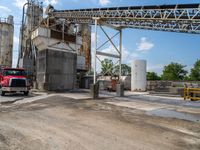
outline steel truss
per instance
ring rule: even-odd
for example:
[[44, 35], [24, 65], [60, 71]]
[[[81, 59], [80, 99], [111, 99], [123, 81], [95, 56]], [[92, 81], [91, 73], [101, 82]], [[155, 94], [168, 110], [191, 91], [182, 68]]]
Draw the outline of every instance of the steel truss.
[[[97, 72], [96, 67], [97, 61], [98, 59], [101, 63], [102, 62], [99, 57], [100, 56], [104, 56], [117, 59], [118, 60], [116, 64], [115, 65], [119, 64], [119, 78], [121, 82], [121, 71], [122, 55], [122, 29], [117, 30], [117, 32], [114, 36], [110, 37], [101, 25], [102, 24], [99, 24], [99, 20], [97, 17], [95, 20], [95, 40], [94, 59], [94, 83], [95, 85], [97, 81], [96, 70]], [[107, 38], [107, 39], [108, 40], [103, 43], [98, 47], [98, 43], [97, 38], [98, 33], [97, 31], [98, 25], [100, 25], [100, 28], [101, 30]], [[118, 54], [113, 54], [100, 51], [100, 49], [108, 43], [110, 42], [111, 44], [114, 48], [117, 53]], [[117, 46], [113, 41], [114, 37], [115, 39], [118, 34], [119, 36], [119, 45]], [[107, 73], [113, 68], [109, 68], [106, 73]]]
[[132, 7], [126, 7], [104, 8], [87, 9], [71, 10], [55, 10], [52, 6], [48, 10], [48, 15], [58, 18], [64, 18], [70, 22], [81, 24], [81, 23], [85, 23], [93, 25], [95, 24], [95, 18], [100, 18], [102, 22], [104, 22], [108, 25], [112, 26], [116, 28], [133, 28], [144, 29], [164, 31], [177, 32], [200, 34], [200, 4], [184, 4], [182, 5], [168, 5], [154, 6]]

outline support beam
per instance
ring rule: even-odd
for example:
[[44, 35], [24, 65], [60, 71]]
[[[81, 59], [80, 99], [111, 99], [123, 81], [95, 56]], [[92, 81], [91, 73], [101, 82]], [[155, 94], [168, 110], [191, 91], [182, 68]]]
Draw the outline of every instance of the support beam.
[[[98, 56], [104, 56], [112, 58], [117, 59], [117, 63], [113, 66], [118, 65], [119, 65], [119, 80], [121, 83], [121, 72], [122, 56], [122, 29], [118, 29], [116, 34], [113, 35], [115, 36], [110, 37], [106, 32], [101, 25], [102, 21], [103, 20], [99, 21], [99, 18], [94, 18], [95, 20], [95, 40], [94, 57], [94, 86], [97, 83], [96, 70], [97, 72], [96, 67], [97, 61], [98, 59], [101, 63], [102, 62]], [[108, 39], [107, 41], [102, 44], [97, 49], [97, 33], [98, 35], [97, 30], [98, 25], [100, 26], [101, 30], [105, 35]], [[109, 41], [113, 47], [118, 54], [113, 53], [113, 54], [100, 51], [100, 49], [108, 43]], [[118, 35], [119, 35], [119, 45], [116, 45], [114, 41], [113, 43], [113, 39]], [[111, 68], [106, 72], [108, 72], [113, 68]]]
[[122, 63], [122, 28], [120, 31], [120, 44], [119, 49], [120, 53], [119, 66], [119, 80], [121, 84], [122, 81], [121, 77], [122, 73], [122, 65], [121, 67]]
[[94, 49], [95, 47], [94, 52], [94, 58], [93, 56], [94, 60], [94, 76], [93, 80], [95, 81], [93, 81], [95, 86], [96, 82], [96, 70], [97, 72], [96, 67], [96, 58], [97, 44], [97, 33], [98, 35], [97, 30], [98, 22], [98, 18], [95, 18], [95, 36]]
[[108, 53], [98, 51], [97, 50], [96, 55], [106, 56], [109, 57], [116, 58], [120, 59], [121, 57], [121, 55], [110, 54]]

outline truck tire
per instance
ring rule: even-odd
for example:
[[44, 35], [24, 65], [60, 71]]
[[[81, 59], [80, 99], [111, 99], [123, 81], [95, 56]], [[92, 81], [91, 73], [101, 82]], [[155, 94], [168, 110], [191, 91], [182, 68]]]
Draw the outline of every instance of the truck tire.
[[24, 91], [24, 95], [27, 96], [28, 96], [29, 92], [30, 91]]

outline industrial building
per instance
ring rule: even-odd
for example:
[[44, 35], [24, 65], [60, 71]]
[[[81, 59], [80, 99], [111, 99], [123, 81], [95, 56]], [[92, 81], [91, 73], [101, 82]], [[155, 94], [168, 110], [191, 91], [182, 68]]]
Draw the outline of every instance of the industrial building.
[[12, 63], [13, 47], [13, 43], [14, 27], [13, 16], [9, 16], [6, 18], [0, 18], [0, 66], [3, 66], [12, 67]]
[[18, 67], [25, 68], [30, 72], [36, 77], [36, 82], [35, 87], [41, 90], [65, 90], [74, 89], [76, 85], [77, 78], [77, 74], [81, 74], [90, 70], [91, 66], [91, 27], [87, 24], [77, 24], [71, 23], [59, 18], [48, 17], [44, 18], [42, 4], [36, 1], [28, 1], [24, 6], [23, 11], [22, 24], [21, 28], [20, 41], [20, 47], [19, 54]]
[[[131, 67], [122, 63], [122, 57], [126, 52], [127, 48], [123, 48], [123, 37], [125, 37], [126, 43], [132, 42], [137, 34], [123, 35], [124, 29], [128, 28], [192, 34], [200, 34], [200, 4], [189, 4], [117, 7], [103, 8], [95, 8], [64, 10], [59, 10], [50, 5], [44, 9], [43, 4], [37, 0], [27, 0], [22, 9], [22, 17], [19, 38], [19, 52], [17, 68], [10, 68], [12, 64], [13, 39], [14, 25], [12, 15], [5, 19], [0, 19], [0, 136], [0, 150], [16, 149], [31, 150], [46, 150], [50, 149], [65, 150], [80, 150], [84, 149], [91, 150], [132, 150], [136, 149], [153, 150], [186, 150], [190, 149], [199, 150], [200, 146], [200, 100], [200, 85], [200, 81], [171, 81], [152, 78], [148, 78], [147, 67], [148, 62], [144, 58], [132, 60], [127, 60], [132, 62]], [[45, 0], [46, 3], [56, 3], [61, 1], [51, 0]], [[102, 71], [100, 74], [97, 61], [101, 63]], [[74, 7], [83, 1], [76, 0]], [[169, 71], [179, 72], [170, 68]], [[107, 44], [113, 47], [106, 48]], [[193, 87], [187, 87], [190, 83]], [[100, 34], [101, 40], [97, 39]], [[136, 57], [125, 57], [128, 59]], [[132, 55], [130, 51], [127, 55]], [[151, 45], [147, 43], [143, 45]]]

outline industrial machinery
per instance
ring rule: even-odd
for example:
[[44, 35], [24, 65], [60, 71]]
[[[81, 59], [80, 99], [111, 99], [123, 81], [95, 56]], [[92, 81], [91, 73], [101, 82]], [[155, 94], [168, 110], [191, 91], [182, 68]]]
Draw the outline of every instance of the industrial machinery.
[[17, 67], [26, 69], [34, 74], [35, 74], [36, 68], [36, 61], [37, 51], [34, 46], [31, 39], [31, 34], [34, 29], [39, 25], [43, 18], [43, 10], [42, 3], [40, 3], [36, 0], [27, 0], [27, 4], [26, 2], [23, 7], [22, 20], [22, 24], [20, 29], [19, 46], [19, 51], [18, 62]]
[[184, 100], [188, 100], [189, 99], [193, 101], [198, 100], [200, 100], [200, 88], [189, 88], [185, 87], [184, 90]]
[[[52, 85], [57, 85], [57, 89], [73, 89], [76, 78], [71, 78], [80, 71], [87, 71], [91, 69], [91, 26], [95, 25], [94, 59], [94, 85], [97, 82], [96, 71], [97, 60], [100, 60], [98, 56], [103, 56], [115, 58], [120, 67], [119, 76], [119, 80], [121, 81], [122, 38], [123, 28], [131, 28], [164, 31], [185, 33], [196, 34], [200, 34], [200, 4], [163, 5], [157, 6], [137, 6], [123, 7], [101, 8], [66, 10], [56, 10], [53, 6], [49, 5], [46, 10], [46, 18], [42, 18], [42, 9], [40, 3], [30, 0], [29, 0], [24, 9], [21, 32], [21, 41], [20, 58], [24, 64], [27, 64], [26, 60], [31, 60], [32, 57], [35, 63], [29, 62], [31, 67], [28, 68], [35, 68], [37, 81], [44, 89], [54, 89]], [[97, 29], [99, 26], [101, 30], [107, 38], [105, 42], [99, 46], [97, 38]], [[116, 53], [106, 53], [101, 51], [101, 47], [110, 42], [116, 51]], [[104, 26], [112, 28], [116, 30], [116, 34], [111, 37], [105, 31]], [[119, 36], [119, 45], [116, 45], [112, 38]], [[68, 87], [65, 85], [72, 81]], [[20, 59], [18, 65], [21, 62]]]
[[[175, 32], [195, 34], [200, 34], [200, 4], [180, 4], [176, 5], [171, 5], [149, 6], [137, 6], [123, 7], [101, 8], [84, 9], [66, 10], [57, 10], [52, 6], [47, 7], [47, 14], [51, 17], [56, 18], [60, 18], [64, 19], [69, 22], [79, 24], [84, 24], [95, 25], [95, 47], [94, 57], [95, 61], [94, 70], [94, 85], [97, 81], [96, 76], [96, 60], [100, 60], [98, 56], [105, 56], [119, 59], [119, 63], [120, 69], [119, 77], [121, 80], [121, 69], [122, 47], [122, 29], [127, 28], [143, 29], [161, 31]], [[97, 46], [97, 26], [99, 26], [108, 39], [107, 41], [98, 47]], [[116, 54], [112, 54], [106, 53], [98, 50], [107, 43], [110, 42], [114, 47], [116, 51]], [[119, 31], [113, 37], [109, 37], [105, 30], [104, 31], [103, 26], [110, 27]], [[112, 40], [116, 35], [120, 35], [119, 46], [116, 46]]]
[[119, 76], [111, 76], [110, 80], [111, 80], [110, 84], [107, 88], [107, 90], [113, 92], [111, 91], [116, 91], [117, 87], [117, 85], [119, 82]]
[[1, 68], [0, 71], [0, 86], [1, 96], [3, 96], [7, 93], [23, 92], [25, 94], [23, 95], [28, 95], [29, 91], [29, 84], [26, 76], [26, 72], [25, 69], [13, 68]]

